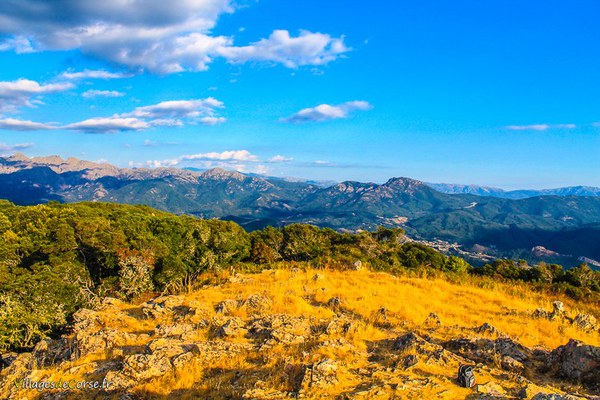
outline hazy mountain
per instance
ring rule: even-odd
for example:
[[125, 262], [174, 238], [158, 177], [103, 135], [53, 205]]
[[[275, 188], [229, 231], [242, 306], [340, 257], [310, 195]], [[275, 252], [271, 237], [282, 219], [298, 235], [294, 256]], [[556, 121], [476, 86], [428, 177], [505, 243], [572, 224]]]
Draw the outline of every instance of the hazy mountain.
[[[326, 187], [309, 182], [247, 175], [220, 169], [193, 171], [173, 168], [143, 169], [118, 168], [112, 165], [55, 157], [29, 158], [19, 154], [7, 158], [0, 158], [0, 197], [18, 204], [36, 204], [53, 200], [62, 202], [97, 201], [149, 205], [156, 208], [177, 213], [186, 213], [208, 218], [220, 218], [233, 220], [250, 230], [266, 226], [302, 222], [349, 231], [373, 229], [380, 225], [403, 227], [411, 237], [427, 241], [438, 240], [462, 245], [462, 249], [502, 256], [555, 260], [567, 257], [575, 262], [579, 256], [600, 260], [600, 197], [567, 195], [563, 190], [562, 195], [529, 197], [517, 200], [479, 195], [492, 192], [484, 188], [477, 195], [465, 193], [451, 195], [435, 190], [428, 184], [408, 178], [393, 178], [382, 184], [347, 181]], [[548, 252], [531, 251], [535, 246], [543, 246]]]
[[448, 194], [472, 194], [480, 196], [487, 196], [511, 199], [520, 199], [541, 196], [600, 196], [600, 188], [587, 186], [575, 186], [551, 189], [529, 190], [525, 189], [508, 191], [498, 188], [475, 185], [449, 184], [439, 183], [427, 183], [427, 185], [438, 191]]

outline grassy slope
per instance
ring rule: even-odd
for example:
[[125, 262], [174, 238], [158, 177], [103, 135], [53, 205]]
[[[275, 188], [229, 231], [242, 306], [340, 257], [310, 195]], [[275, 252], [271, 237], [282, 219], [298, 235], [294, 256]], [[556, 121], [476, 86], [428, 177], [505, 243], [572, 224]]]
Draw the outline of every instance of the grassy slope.
[[[472, 328], [487, 322], [529, 347], [539, 346], [552, 349], [567, 342], [569, 338], [577, 338], [589, 344], [600, 345], [598, 333], [587, 333], [559, 322], [531, 318], [530, 313], [537, 307], [551, 308], [552, 299], [533, 292], [523, 286], [507, 285], [474, 278], [460, 284], [437, 279], [432, 280], [415, 277], [395, 277], [388, 274], [365, 271], [304, 271], [274, 270], [252, 275], [238, 275], [230, 280], [226, 274], [218, 278], [219, 284], [204, 287], [185, 295], [185, 304], [202, 307], [201, 318], [217, 318], [214, 305], [225, 299], [244, 299], [253, 294], [262, 294], [273, 301], [269, 314], [283, 314], [311, 318], [312, 324], [333, 319], [336, 313], [326, 302], [333, 297], [341, 297], [344, 313], [354, 321], [358, 329], [345, 337], [347, 344], [343, 346], [322, 346], [323, 342], [340, 339], [323, 333], [300, 345], [275, 347], [268, 352], [251, 351], [232, 357], [224, 357], [207, 365], [196, 363], [175, 374], [168, 374], [136, 387], [134, 391], [146, 398], [237, 398], [261, 380], [263, 388], [285, 391], [290, 390], [288, 366], [305, 364], [329, 358], [339, 363], [338, 384], [314, 391], [310, 396], [332, 398], [340, 394], [365, 392], [366, 398], [392, 398], [395, 392], [385, 384], [398, 383], [402, 398], [466, 398], [473, 390], [460, 388], [454, 381], [457, 365], [444, 365], [421, 363], [411, 370], [390, 370], [392, 355], [385, 343], [403, 333], [412, 331], [441, 340], [463, 337], [479, 337]], [[112, 356], [108, 352], [86, 356], [78, 360], [35, 372], [32, 377], [43, 379], [93, 378], [97, 369]], [[105, 310], [102, 314], [106, 326], [133, 333], [151, 332], [157, 324], [168, 320], [143, 320], [139, 306], [122, 303], [114, 308]], [[478, 382], [497, 382], [513, 395], [522, 386], [497, 369], [485, 368], [478, 371]], [[210, 340], [252, 343], [252, 339], [241, 337], [223, 339], [214, 337], [214, 332], [207, 328], [196, 332], [198, 341]], [[429, 331], [423, 323], [431, 311], [437, 313], [443, 322], [441, 328]], [[598, 307], [578, 305], [567, 299], [559, 299], [564, 301], [567, 309], [575, 312], [579, 307], [598, 316]], [[377, 311], [383, 306], [388, 310], [387, 320], [382, 321]], [[413, 383], [428, 378], [430, 383], [418, 389]], [[244, 320], [250, 317], [241, 309], [235, 313]], [[373, 358], [373, 352], [383, 354], [384, 358]], [[545, 378], [533, 379], [536, 383], [543, 384]], [[379, 384], [379, 392], [368, 389]], [[145, 343], [128, 343], [135, 348]], [[322, 275], [322, 279], [314, 280], [315, 273]]]

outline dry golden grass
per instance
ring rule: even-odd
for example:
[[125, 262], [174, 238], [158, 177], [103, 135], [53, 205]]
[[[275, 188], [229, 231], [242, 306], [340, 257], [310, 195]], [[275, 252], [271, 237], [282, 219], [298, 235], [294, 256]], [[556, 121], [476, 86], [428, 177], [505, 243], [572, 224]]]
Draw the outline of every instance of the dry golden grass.
[[[322, 346], [323, 341], [337, 339], [324, 334], [303, 344], [290, 346], [278, 345], [267, 351], [252, 350], [212, 361], [210, 365], [194, 362], [184, 369], [140, 384], [133, 391], [145, 398], [167, 399], [220, 398], [238, 398], [248, 389], [262, 387], [266, 390], [292, 391], [292, 381], [305, 364], [329, 358], [338, 363], [338, 384], [312, 393], [313, 397], [334, 398], [340, 394], [365, 392], [365, 398], [410, 398], [463, 398], [473, 391], [458, 387], [454, 381], [456, 371], [440, 365], [419, 364], [415, 369], [390, 374], [384, 361], [379, 362], [380, 368], [373, 368], [376, 363], [371, 357], [372, 347], [410, 331], [428, 335], [440, 341], [473, 335], [473, 328], [487, 322], [528, 347], [540, 346], [550, 350], [574, 338], [596, 346], [600, 345], [600, 335], [580, 330], [569, 324], [530, 317], [531, 312], [538, 307], [549, 309], [554, 298], [533, 291], [525, 287], [499, 283], [490, 284], [484, 279], [470, 278], [464, 283], [452, 283], [446, 280], [396, 276], [366, 270], [358, 271], [312, 270], [270, 270], [251, 275], [238, 275], [229, 281], [225, 275], [218, 278], [225, 283], [203, 287], [185, 295], [183, 304], [202, 308], [195, 318], [216, 318], [214, 307], [218, 302], [228, 299], [245, 299], [254, 294], [263, 295], [273, 301], [268, 314], [283, 314], [307, 318], [315, 324], [335, 318], [336, 310], [326, 304], [332, 298], [339, 297], [344, 313], [354, 320], [356, 329], [343, 338], [349, 345], [335, 346]], [[100, 313], [108, 327], [135, 334], [152, 332], [158, 324], [172, 322], [168, 316], [165, 320], [142, 319], [139, 307], [122, 303]], [[87, 356], [71, 362], [33, 372], [32, 379], [79, 379], [102, 378], [93, 371], [112, 357], [108, 352]], [[212, 338], [209, 328], [195, 331], [194, 341], [221, 340], [252, 344], [252, 339], [244, 336], [224, 339]], [[502, 382], [505, 388], [517, 390], [517, 384], [508, 382], [492, 370], [482, 370], [479, 377], [481, 383], [489, 381]], [[374, 371], [368, 380], [383, 383], [380, 392], [361, 388], [364, 380], [360, 370]], [[432, 311], [443, 321], [440, 329], [428, 330], [424, 322]], [[426, 378], [431, 382], [417, 390], [405, 382]], [[568, 309], [590, 309], [569, 300], [564, 300]], [[243, 307], [233, 313], [244, 320], [250, 318]], [[139, 346], [146, 344], [138, 340], [126, 345]], [[382, 307], [386, 310], [384, 318], [381, 312]]]

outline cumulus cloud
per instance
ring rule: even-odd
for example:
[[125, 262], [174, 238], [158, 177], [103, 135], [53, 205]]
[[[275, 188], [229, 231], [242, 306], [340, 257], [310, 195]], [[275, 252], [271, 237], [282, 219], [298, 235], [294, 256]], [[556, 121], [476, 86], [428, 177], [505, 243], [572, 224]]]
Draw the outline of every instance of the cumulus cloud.
[[114, 79], [119, 79], [132, 77], [134, 75], [118, 72], [111, 72], [104, 70], [92, 70], [86, 69], [82, 71], [66, 71], [59, 75], [59, 78], [67, 80], [74, 80], [97, 79], [101, 79], [105, 80]]
[[116, 98], [114, 97], [121, 97], [125, 95], [125, 93], [117, 91], [111, 90], [88, 90], [81, 95], [85, 98], [106, 97]]
[[189, 155], [185, 155], [178, 158], [179, 162], [186, 161], [198, 160], [209, 161], [234, 161], [255, 162], [259, 161], [258, 156], [252, 154], [247, 150], [234, 150], [230, 151], [226, 151], [219, 153], [217, 152], [201, 153]]
[[154, 105], [137, 107], [134, 111], [123, 115], [139, 118], [150, 119], [172, 119], [176, 120], [185, 119], [197, 119], [203, 117], [213, 117], [217, 109], [224, 107], [223, 103], [215, 98], [210, 97], [205, 99], [179, 100], [162, 102]]
[[34, 143], [22, 143], [12, 144], [0, 143], [0, 152], [4, 153], [8, 153], [18, 151], [20, 151], [33, 147]]
[[[24, 121], [13, 119], [0, 120], [0, 129], [19, 130], [68, 129], [88, 133], [113, 133], [121, 131], [133, 131], [144, 130], [158, 126], [165, 126], [172, 127], [198, 123], [206, 125], [214, 125], [225, 122], [225, 118], [217, 115], [217, 110], [224, 107], [223, 103], [215, 98], [210, 97], [205, 99], [167, 101], [152, 105], [138, 107], [131, 112], [105, 117], [95, 117], [86, 120], [65, 125], [39, 123], [31, 121]], [[104, 95], [112, 97], [121, 95], [120, 92], [90, 90], [83, 95], [89, 97]], [[2, 87], [0, 84], [0, 95]], [[0, 105], [2, 99], [0, 96]]]
[[55, 129], [56, 126], [48, 124], [40, 123], [27, 120], [23, 120], [11, 118], [7, 118], [5, 119], [0, 119], [0, 129], [18, 131], [27, 131], [46, 130]]
[[6, 39], [0, 43], [0, 51], [14, 50], [18, 54], [30, 53], [35, 52], [34, 48], [29, 40], [21, 36], [17, 36], [10, 38]]
[[199, 153], [180, 156], [174, 159], [156, 160], [150, 160], [146, 162], [146, 166], [157, 167], [190, 166], [205, 168], [223, 167], [237, 170], [246, 169], [246, 163], [254, 163], [259, 162], [259, 157], [246, 150], [228, 150], [230, 151], [217, 152]]
[[110, 117], [101, 117], [93, 118], [64, 126], [65, 129], [73, 130], [88, 133], [114, 133], [122, 131], [135, 131], [148, 129], [151, 126], [146, 122], [136, 118], [125, 118], [117, 116]]
[[304, 30], [296, 37], [292, 37], [287, 30], [275, 30], [269, 37], [249, 45], [240, 47], [228, 46], [219, 49], [220, 54], [233, 63], [241, 63], [251, 61], [263, 61], [280, 63], [289, 68], [296, 68], [300, 66], [310, 65], [315, 66], [327, 64], [350, 50], [345, 46], [343, 38], [333, 38], [327, 34], [309, 32]]
[[159, 160], [148, 160], [145, 165], [151, 167], [171, 167], [175, 166], [182, 167], [197, 167], [205, 169], [218, 167], [248, 173], [265, 174], [269, 172], [269, 168], [266, 164], [291, 161], [292, 159], [284, 156], [278, 155], [272, 157], [264, 161], [258, 156], [247, 150], [229, 150], [227, 151], [202, 153], [183, 155], [173, 159]]
[[14, 81], [0, 81], [0, 112], [15, 112], [22, 107], [34, 107], [40, 103], [40, 96], [47, 94], [60, 92], [71, 89], [75, 86], [70, 83], [39, 84], [38, 82], [22, 78]]
[[351, 101], [337, 105], [322, 104], [315, 107], [303, 109], [292, 115], [286, 118], [283, 118], [282, 121], [292, 123], [319, 122], [337, 119], [341, 119], [349, 117], [349, 115], [355, 111], [364, 111], [369, 110], [373, 107], [368, 102], [364, 101]]
[[222, 117], [218, 117], [208, 116], [209, 117], [204, 117], [200, 119], [200, 122], [206, 125], [212, 126], [226, 122], [226, 118]]
[[551, 129], [572, 129], [576, 128], [576, 124], [534, 124], [532, 125], [512, 125], [507, 127], [507, 129], [517, 131], [524, 131], [528, 130], [539, 131], [545, 131]]
[[54, 0], [5, 0], [0, 3], [0, 33], [10, 37], [0, 44], [0, 50], [12, 49], [20, 51], [80, 49], [83, 53], [95, 56], [136, 70], [143, 69], [159, 73], [206, 70], [215, 57], [236, 63], [252, 61], [279, 63], [291, 68], [306, 65], [324, 65], [350, 50], [344, 45], [344, 37], [335, 38], [325, 34], [302, 31], [294, 38], [286, 30], [276, 30], [268, 37], [245, 46], [236, 46], [232, 37], [210, 35], [220, 15], [235, 11], [230, 0], [179, 0], [175, 8], [171, 3], [160, 0], [132, 1], [112, 0], [94, 1]]

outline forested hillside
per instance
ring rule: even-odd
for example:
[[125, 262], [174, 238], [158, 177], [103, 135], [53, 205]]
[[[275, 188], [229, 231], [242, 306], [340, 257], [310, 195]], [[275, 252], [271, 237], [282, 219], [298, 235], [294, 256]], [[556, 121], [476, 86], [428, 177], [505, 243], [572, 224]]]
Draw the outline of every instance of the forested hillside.
[[[410, 238], [426, 241], [438, 240], [460, 246], [460, 250], [475, 254], [482, 253], [493, 257], [522, 258], [532, 262], [560, 262], [569, 267], [579, 264], [581, 257], [600, 261], [600, 197], [572, 196], [543, 196], [516, 200], [477, 196], [470, 194], [447, 194], [436, 191], [423, 182], [408, 178], [392, 178], [382, 184], [347, 181], [325, 187], [306, 182], [247, 175], [217, 168], [200, 172], [171, 168], [122, 168], [70, 158], [65, 160], [56, 156], [31, 158], [16, 154], [0, 160], [0, 197], [21, 205], [42, 204], [52, 200], [68, 203], [84, 201], [96, 201], [126, 204], [142, 204], [177, 214], [187, 214], [203, 218], [216, 218], [235, 221], [249, 231], [271, 226], [278, 227], [295, 223], [306, 223], [345, 232], [375, 229], [379, 226], [404, 229]], [[542, 255], [531, 250], [539, 245], [549, 250]]]
[[270, 227], [249, 233], [233, 222], [200, 219], [190, 216], [178, 216], [142, 206], [117, 205], [104, 203], [50, 204], [23, 207], [2, 200], [0, 210], [0, 348], [27, 347], [64, 325], [77, 308], [92, 305], [105, 295], [129, 300], [149, 293], [166, 292], [176, 293], [198, 284], [198, 278], [202, 272], [232, 269], [251, 272], [271, 268], [291, 268], [301, 265], [317, 268], [343, 270], [361, 268], [398, 273], [405, 271], [427, 274], [457, 276], [469, 274], [486, 275], [500, 279], [530, 281], [538, 290], [561, 292], [590, 303], [598, 302], [600, 287], [600, 274], [583, 265], [566, 271], [560, 266], [542, 264], [532, 267], [526, 264], [503, 260], [475, 269], [458, 257], [448, 257], [426, 246], [405, 240], [402, 229], [380, 228], [376, 231], [351, 234], [308, 225], [294, 224], [278, 229]]

